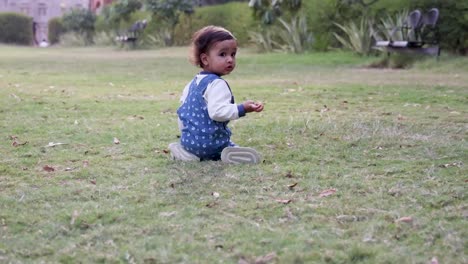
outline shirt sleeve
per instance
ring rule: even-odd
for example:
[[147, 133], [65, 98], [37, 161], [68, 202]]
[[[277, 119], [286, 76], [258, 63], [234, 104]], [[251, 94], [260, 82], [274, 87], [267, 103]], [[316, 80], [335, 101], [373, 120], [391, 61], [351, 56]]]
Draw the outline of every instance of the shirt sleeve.
[[211, 119], [219, 122], [223, 122], [237, 119], [246, 114], [242, 104], [238, 105], [231, 103], [232, 98], [232, 94], [230, 89], [225, 81], [221, 79], [217, 79], [210, 83], [205, 91], [204, 98], [207, 103], [208, 112]]

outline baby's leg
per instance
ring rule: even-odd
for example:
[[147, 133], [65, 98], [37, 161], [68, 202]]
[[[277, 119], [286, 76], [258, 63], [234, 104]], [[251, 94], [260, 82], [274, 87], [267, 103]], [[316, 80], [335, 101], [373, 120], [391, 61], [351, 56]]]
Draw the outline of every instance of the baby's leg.
[[193, 154], [185, 150], [179, 142], [177, 142], [169, 144], [169, 149], [171, 153], [171, 155], [174, 160], [189, 161], [200, 161], [200, 158]]

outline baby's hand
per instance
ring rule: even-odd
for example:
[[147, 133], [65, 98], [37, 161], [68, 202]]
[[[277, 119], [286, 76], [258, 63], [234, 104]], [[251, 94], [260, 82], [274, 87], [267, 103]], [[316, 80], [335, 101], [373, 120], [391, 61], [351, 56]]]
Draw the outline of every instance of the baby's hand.
[[260, 112], [262, 111], [264, 107], [262, 103], [260, 102], [256, 102], [249, 100], [243, 103], [245, 111], [248, 112]]

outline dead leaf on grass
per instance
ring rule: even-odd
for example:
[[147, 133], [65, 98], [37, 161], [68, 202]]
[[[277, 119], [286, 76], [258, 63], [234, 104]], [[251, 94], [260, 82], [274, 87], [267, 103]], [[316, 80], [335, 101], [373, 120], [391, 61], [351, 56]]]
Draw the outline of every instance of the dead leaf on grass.
[[406, 217], [402, 217], [396, 220], [396, 222], [412, 223], [413, 222], [413, 218], [410, 216], [404, 216]]
[[172, 211], [170, 212], [163, 212], [159, 213], [160, 216], [165, 217], [171, 217], [177, 214], [177, 213], [176, 211]]
[[462, 163], [463, 162], [454, 162], [452, 163], [442, 164], [438, 166], [442, 168], [457, 167], [461, 167]]
[[219, 198], [220, 196], [221, 195], [217, 192], [212, 192], [211, 195], [216, 198]]
[[322, 113], [330, 111], [330, 110], [325, 104], [324, 106], [320, 111], [320, 113]]
[[430, 262], [430, 264], [439, 264], [438, 259], [435, 257], [433, 257]]
[[120, 144], [120, 140], [118, 138], [114, 137], [113, 142], [115, 144]]
[[212, 202], [207, 204], [206, 203], [206, 207], [211, 208], [215, 207], [218, 203], [216, 202]]
[[291, 171], [288, 171], [286, 175], [284, 176], [288, 178], [293, 178], [294, 177]]
[[21, 143], [19, 142], [15, 139], [12, 143], [12, 144], [13, 147], [17, 147], [25, 145], [29, 142], [27, 141]]
[[295, 189], [293, 188], [295, 187], [299, 184], [296, 182], [294, 183], [286, 186], [291, 190]]
[[398, 120], [403, 121], [401, 120], [405, 120], [408, 118], [402, 115], [400, 113], [397, 117]]
[[290, 199], [276, 199], [275, 201], [279, 203], [286, 204], [288, 204], [292, 202], [292, 200]]
[[64, 143], [56, 142], [58, 143], [50, 142], [49, 141], [48, 145], [44, 146], [47, 147], [54, 147], [60, 145], [64, 145], [68, 143]]
[[52, 167], [48, 165], [44, 165], [46, 166], [43, 166], [43, 170], [47, 172], [51, 172], [55, 171], [55, 168]]
[[336, 189], [332, 188], [333, 189], [329, 189], [322, 191], [319, 195], [319, 197], [326, 197], [332, 195], [336, 193]]
[[254, 263], [257, 264], [265, 264], [270, 262], [277, 258], [277, 256], [275, 252], [271, 252], [264, 256], [257, 257]]
[[88, 167], [89, 165], [89, 161], [88, 160], [84, 160], [83, 163], [83, 167]]
[[76, 210], [74, 210], [71, 216], [70, 225], [74, 225], [75, 222], [79, 215], [79, 212]]
[[238, 264], [267, 264], [273, 261], [277, 258], [277, 256], [275, 252], [271, 252], [264, 256], [262, 256], [255, 258], [255, 260], [248, 258], [244, 257], [246, 256], [241, 256], [238, 261]]

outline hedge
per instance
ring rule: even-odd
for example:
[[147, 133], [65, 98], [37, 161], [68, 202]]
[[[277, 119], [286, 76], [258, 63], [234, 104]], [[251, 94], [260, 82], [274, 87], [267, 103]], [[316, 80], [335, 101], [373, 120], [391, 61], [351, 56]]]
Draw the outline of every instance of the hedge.
[[32, 18], [21, 14], [13, 13], [0, 13], [0, 42], [9, 44], [30, 45], [33, 43], [33, 22]]
[[225, 4], [203, 7], [195, 9], [195, 14], [190, 15], [181, 14], [179, 23], [176, 27], [174, 35], [175, 44], [180, 45], [185, 45], [189, 43], [194, 32], [203, 27], [209, 25], [215, 25], [224, 27], [233, 33], [237, 39], [240, 45], [247, 45], [249, 41], [248, 32], [256, 27], [257, 21], [256, 23], [252, 15], [252, 11], [246, 2], [233, 2]]

